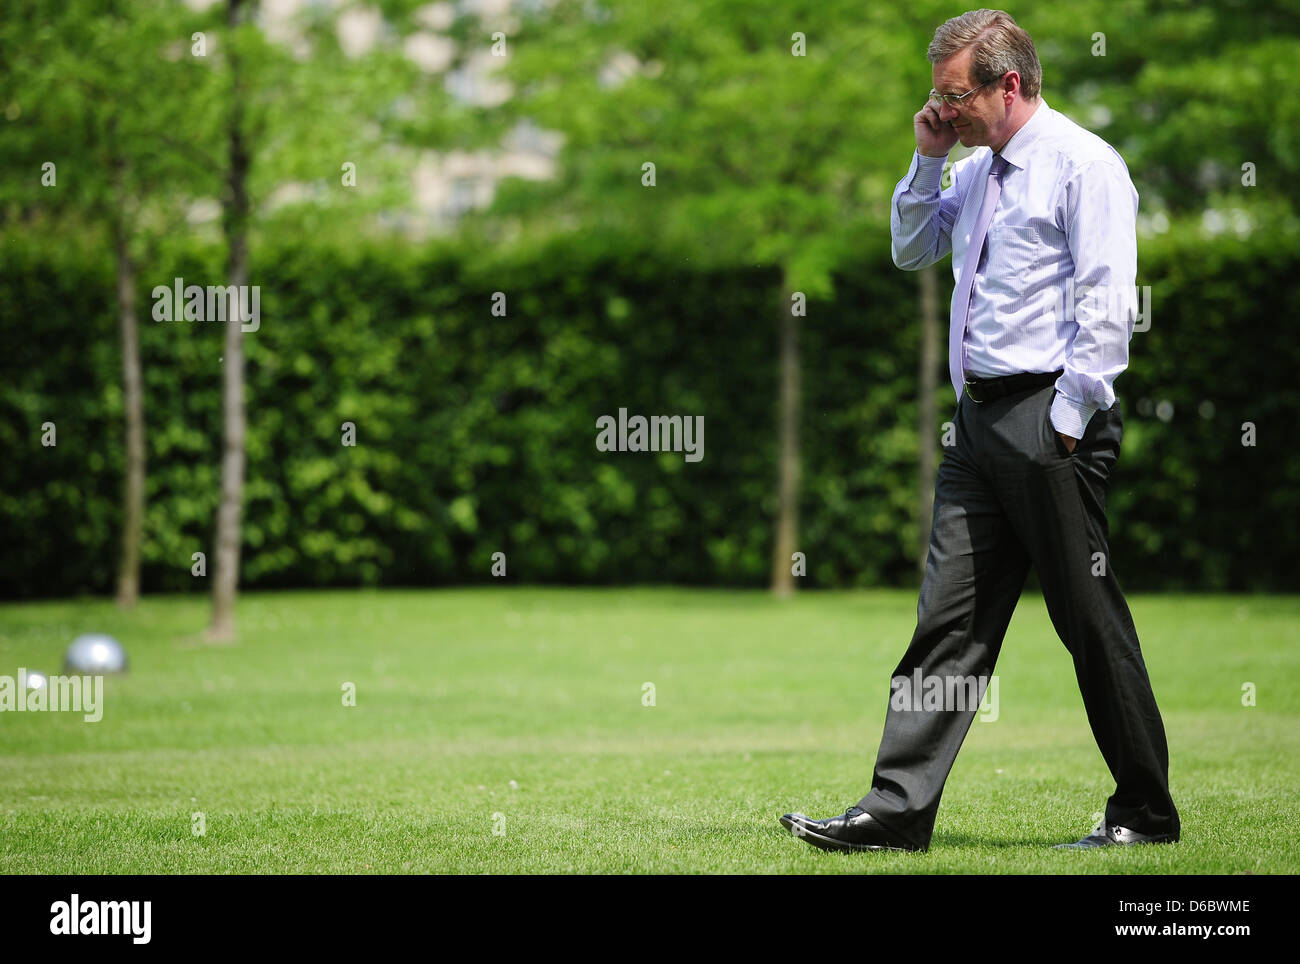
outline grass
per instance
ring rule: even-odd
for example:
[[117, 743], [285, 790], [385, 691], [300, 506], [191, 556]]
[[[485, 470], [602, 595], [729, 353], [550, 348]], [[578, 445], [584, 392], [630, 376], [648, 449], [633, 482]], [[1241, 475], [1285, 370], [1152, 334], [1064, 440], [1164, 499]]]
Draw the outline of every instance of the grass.
[[[1023, 598], [999, 660], [1000, 714], [996, 722], [975, 722], [949, 779], [929, 853], [826, 854], [795, 839], [776, 822], [784, 811], [837, 814], [868, 790], [892, 670], [911, 636], [915, 615], [914, 592], [806, 593], [783, 603], [755, 591], [488, 589], [245, 594], [240, 601], [240, 643], [215, 647], [194, 641], [209, 614], [205, 598], [147, 597], [133, 613], [95, 599], [0, 606], [0, 674], [15, 675], [19, 666], [59, 673], [62, 650], [81, 631], [109, 631], [129, 649], [130, 674], [106, 680], [104, 719], [91, 725], [74, 713], [0, 713], [0, 873], [113, 873], [1295, 873], [1299, 867], [1294, 801], [1300, 774], [1300, 597], [1155, 596], [1130, 599], [1171, 746], [1171, 785], [1184, 827], [1179, 845], [1069, 852], [1050, 848], [1089, 831], [1114, 786], [1088, 729], [1069, 658], [1035, 595]], [[1257, 685], [1257, 707], [1241, 705], [1245, 682]], [[356, 686], [356, 707], [342, 706], [347, 682]], [[655, 685], [655, 706], [641, 702], [645, 682]]]

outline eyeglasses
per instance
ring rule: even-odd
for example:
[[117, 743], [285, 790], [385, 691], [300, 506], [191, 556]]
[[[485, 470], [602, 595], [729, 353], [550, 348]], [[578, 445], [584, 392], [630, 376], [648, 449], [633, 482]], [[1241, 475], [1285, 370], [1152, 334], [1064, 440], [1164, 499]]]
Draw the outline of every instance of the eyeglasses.
[[930, 100], [935, 101], [939, 101], [950, 107], [958, 107], [962, 106], [964, 99], [982, 88], [1001, 80], [1000, 76], [975, 87], [968, 91], [960, 95], [954, 94], [941, 94], [932, 88], [930, 91]]

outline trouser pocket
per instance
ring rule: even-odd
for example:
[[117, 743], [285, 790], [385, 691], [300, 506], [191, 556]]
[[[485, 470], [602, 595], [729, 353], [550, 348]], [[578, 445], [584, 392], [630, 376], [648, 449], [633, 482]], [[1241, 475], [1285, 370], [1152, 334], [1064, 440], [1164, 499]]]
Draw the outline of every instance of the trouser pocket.
[[1063, 458], [1071, 458], [1072, 454], [1051, 422], [1051, 410], [1057, 391], [1053, 388], [1048, 395], [1046, 410], [1044, 416], [1045, 429], [1057, 455]]

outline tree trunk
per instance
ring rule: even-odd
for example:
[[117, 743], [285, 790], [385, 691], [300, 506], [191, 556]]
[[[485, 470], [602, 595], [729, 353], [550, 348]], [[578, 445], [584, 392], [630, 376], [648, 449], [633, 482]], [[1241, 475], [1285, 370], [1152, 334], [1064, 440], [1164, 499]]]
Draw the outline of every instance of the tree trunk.
[[226, 314], [226, 332], [223, 361], [223, 407], [224, 429], [220, 498], [216, 526], [212, 621], [208, 633], [210, 639], [223, 641], [235, 638], [235, 602], [239, 575], [241, 511], [245, 464], [244, 365], [239, 291], [248, 283], [247, 229], [249, 201], [246, 186], [250, 159], [243, 128], [242, 85], [234, 29], [238, 24], [242, 0], [229, 0], [226, 23], [231, 29], [229, 56], [233, 82], [229, 139], [229, 165], [223, 215], [223, 228], [228, 246], [227, 283], [233, 287], [233, 301]]
[[932, 264], [919, 271], [919, 301], [921, 329], [921, 345], [918, 378], [918, 427], [919, 449], [918, 498], [919, 543], [917, 561], [919, 570], [923, 576], [926, 564], [932, 519], [934, 486], [936, 477], [936, 451], [934, 435], [937, 415], [935, 401], [939, 360], [939, 329], [938, 282], [935, 269]]
[[125, 417], [126, 464], [120, 561], [116, 598], [118, 605], [129, 608], [136, 604], [139, 594], [140, 545], [142, 536], [146, 455], [144, 441], [142, 374], [135, 302], [135, 268], [130, 253], [125, 214], [120, 212], [114, 223], [114, 244], [117, 274], [117, 295], [122, 351]]
[[771, 591], [778, 596], [788, 596], [793, 592], [792, 555], [797, 549], [800, 470], [799, 422], [801, 413], [800, 364], [798, 342], [798, 318], [794, 313], [789, 286], [784, 280], [780, 289], [780, 352], [778, 505], [771, 575]]

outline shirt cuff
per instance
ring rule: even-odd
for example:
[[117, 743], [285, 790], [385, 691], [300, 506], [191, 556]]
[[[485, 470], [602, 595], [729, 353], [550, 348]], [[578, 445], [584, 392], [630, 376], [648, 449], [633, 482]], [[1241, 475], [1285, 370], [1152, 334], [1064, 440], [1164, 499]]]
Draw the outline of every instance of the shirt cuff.
[[1081, 439], [1093, 414], [1097, 411], [1097, 407], [1070, 400], [1058, 391], [1051, 406], [1050, 419], [1055, 430], [1064, 435], [1077, 439]]
[[928, 197], [938, 194], [940, 190], [943, 168], [946, 162], [946, 157], [933, 157], [922, 155], [917, 150], [914, 154], [914, 174], [909, 185], [909, 190], [918, 195]]

